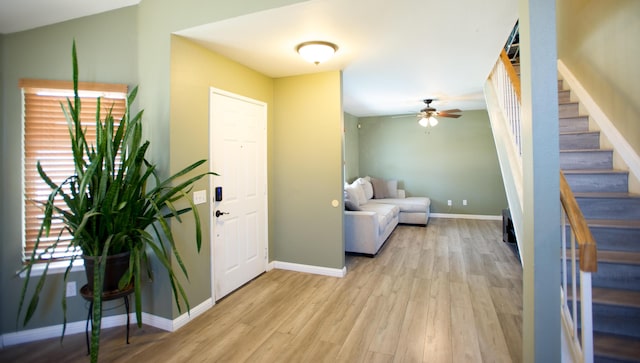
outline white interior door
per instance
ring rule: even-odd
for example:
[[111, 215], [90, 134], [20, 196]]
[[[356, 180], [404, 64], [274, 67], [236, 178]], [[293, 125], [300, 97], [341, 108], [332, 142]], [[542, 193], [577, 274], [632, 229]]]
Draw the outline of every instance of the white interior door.
[[[210, 151], [211, 169], [221, 175], [212, 177], [210, 188], [212, 195], [210, 199], [212, 213], [211, 217], [212, 264], [214, 300], [218, 300], [265, 271], [267, 264], [267, 213], [266, 132], [267, 108], [265, 103], [216, 89], [210, 88]], [[215, 189], [221, 187], [222, 200], [217, 201]]]

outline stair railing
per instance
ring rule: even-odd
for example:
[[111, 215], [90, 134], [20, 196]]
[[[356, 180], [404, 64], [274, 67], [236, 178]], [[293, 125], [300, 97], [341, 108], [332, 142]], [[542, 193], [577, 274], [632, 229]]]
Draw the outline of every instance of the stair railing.
[[[562, 284], [561, 288], [562, 320], [569, 334], [572, 344], [573, 352], [580, 362], [593, 362], [594, 353], [593, 348], [592, 299], [592, 292], [591, 273], [597, 271], [597, 247], [594, 239], [572, 191], [562, 171], [560, 171], [560, 197], [563, 209], [562, 218]], [[576, 264], [577, 259], [579, 261], [579, 271], [576, 275]], [[566, 258], [571, 259], [569, 267]], [[579, 260], [575, 251], [579, 250]], [[571, 234], [567, 241], [567, 232]], [[580, 301], [580, 309], [578, 309], [578, 301]], [[578, 320], [578, 310], [581, 314]]]
[[521, 101], [520, 81], [519, 77], [510, 61], [506, 52], [503, 48], [498, 61], [495, 65], [489, 79], [493, 84], [498, 97], [498, 102], [503, 110], [508, 121], [510, 130], [519, 155], [522, 155], [521, 136], [520, 105]]
[[[583, 215], [562, 171], [560, 171], [560, 198], [563, 210], [561, 218], [562, 232], [561, 241], [562, 245], [561, 254], [562, 270], [561, 297], [561, 314], [564, 330], [570, 339], [570, 348], [575, 361], [582, 362], [593, 362], [592, 292], [591, 273], [597, 271], [597, 249], [596, 244]], [[492, 85], [491, 93], [495, 93], [495, 97], [504, 117], [500, 118], [509, 128], [518, 158], [522, 156], [520, 108], [521, 99], [520, 86], [520, 79], [513, 67], [505, 51], [503, 50], [488, 79], [488, 84]], [[509, 159], [500, 157], [501, 168], [509, 170], [508, 166], [502, 165], [503, 161]], [[489, 115], [494, 114], [491, 109]]]

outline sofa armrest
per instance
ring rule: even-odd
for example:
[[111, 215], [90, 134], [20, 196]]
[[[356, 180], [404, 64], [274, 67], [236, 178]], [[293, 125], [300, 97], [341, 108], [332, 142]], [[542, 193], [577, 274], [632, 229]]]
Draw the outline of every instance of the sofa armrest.
[[375, 227], [377, 231], [378, 225], [378, 217], [376, 212], [370, 211], [345, 211], [345, 225], [350, 225], [354, 226], [359, 229], [362, 228], [371, 229]]
[[377, 213], [370, 211], [345, 211], [345, 216], [344, 227], [346, 250], [349, 251], [360, 251], [359, 245], [369, 243], [373, 245], [378, 238], [378, 233], [379, 229]]

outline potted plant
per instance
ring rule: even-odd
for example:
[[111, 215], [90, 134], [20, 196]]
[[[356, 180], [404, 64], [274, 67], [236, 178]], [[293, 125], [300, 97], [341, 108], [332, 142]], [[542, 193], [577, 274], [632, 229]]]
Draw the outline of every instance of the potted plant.
[[[110, 111], [103, 117], [97, 112], [95, 121], [97, 130], [96, 143], [90, 145], [81, 124], [80, 116], [81, 100], [78, 94], [78, 70], [75, 40], [72, 51], [74, 98], [62, 106], [67, 120], [76, 172], [58, 185], [51, 180], [38, 161], [37, 167], [39, 174], [52, 190], [46, 202], [41, 202], [44, 212], [35, 247], [21, 271], [25, 276], [19, 304], [18, 319], [26, 302], [32, 269], [36, 264], [45, 263], [44, 270], [29, 300], [24, 319], [25, 326], [31, 318], [38, 304], [39, 296], [45, 283], [50, 260], [43, 261], [42, 257], [47, 251], [36, 253], [41, 238], [48, 237], [52, 220], [60, 219], [71, 238], [71, 248], [80, 248], [87, 266], [94, 265], [93, 271], [87, 269], [88, 284], [93, 288], [91, 362], [98, 360], [103, 287], [108, 260], [115, 255], [125, 256], [125, 268], [117, 282], [117, 289], [134, 288], [135, 309], [138, 326], [142, 325], [141, 312], [141, 277], [145, 269], [150, 276], [148, 252], [153, 253], [168, 275], [178, 309], [182, 311], [180, 296], [189, 311], [190, 307], [186, 294], [176, 276], [177, 270], [170, 260], [172, 255], [180, 270], [188, 278], [187, 270], [179, 254], [169, 223], [170, 218], [181, 222], [180, 216], [193, 211], [196, 236], [195, 244], [199, 253], [201, 245], [201, 225], [198, 211], [188, 194], [194, 183], [209, 174], [218, 175], [208, 172], [187, 176], [206, 161], [201, 159], [164, 180], [159, 177], [157, 167], [144, 157], [150, 143], [142, 140], [142, 111], [131, 117], [130, 106], [136, 97], [137, 86], [129, 93], [124, 114], [118, 126]], [[70, 257], [64, 276], [64, 287], [75, 260], [81, 256]], [[63, 292], [62, 306], [64, 314], [63, 337], [66, 326], [66, 298]], [[59, 234], [51, 249], [61, 241]], [[55, 200], [62, 200], [65, 205], [55, 204]]]

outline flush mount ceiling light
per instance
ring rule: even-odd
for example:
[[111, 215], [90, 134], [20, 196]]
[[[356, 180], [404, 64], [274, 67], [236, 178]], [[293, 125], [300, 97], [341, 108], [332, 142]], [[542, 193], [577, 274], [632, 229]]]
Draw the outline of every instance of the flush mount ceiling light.
[[332, 43], [324, 41], [309, 41], [300, 44], [296, 47], [296, 51], [306, 60], [311, 63], [318, 64], [325, 61], [329, 59], [334, 55], [338, 48], [338, 46]]

